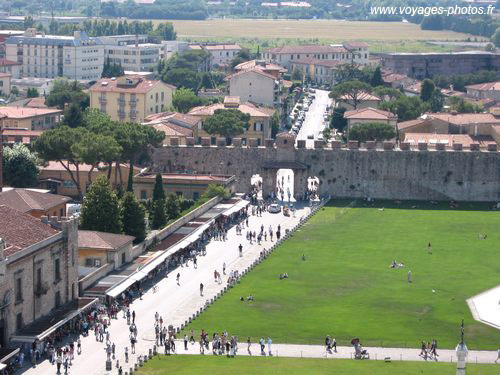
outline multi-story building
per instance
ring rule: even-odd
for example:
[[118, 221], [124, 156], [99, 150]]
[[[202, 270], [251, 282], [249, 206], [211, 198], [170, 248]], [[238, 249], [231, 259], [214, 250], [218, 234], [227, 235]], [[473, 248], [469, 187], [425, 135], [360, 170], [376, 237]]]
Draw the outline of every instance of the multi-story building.
[[11, 74], [9, 73], [0, 73], [0, 95], [5, 96], [9, 96], [11, 91]]
[[104, 43], [105, 55], [105, 59], [110, 62], [121, 66], [125, 71], [146, 72], [153, 71], [157, 66], [160, 56], [161, 44], [147, 43], [147, 36], [143, 35], [139, 36], [129, 35], [119, 35], [119, 36], [100, 37], [101, 42]]
[[348, 111], [344, 112], [344, 117], [347, 121], [347, 128], [350, 129], [355, 125], [360, 125], [368, 123], [382, 123], [393, 126], [396, 131], [397, 123], [397, 115], [390, 112], [377, 109], [369, 107], [365, 108]]
[[20, 128], [30, 130], [46, 130], [55, 127], [60, 122], [63, 111], [58, 109], [48, 108], [11, 107], [6, 106], [4, 107], [0, 107], [0, 129], [7, 128]]
[[163, 143], [165, 145], [171, 145], [171, 138], [177, 138], [180, 145], [186, 145], [188, 136], [194, 138], [201, 123], [201, 119], [190, 115], [176, 112], [164, 112], [152, 115], [146, 117], [142, 125], [151, 126], [158, 131], [163, 132], [165, 136]]
[[[202, 121], [196, 133], [195, 137], [197, 143], [201, 143], [201, 138], [206, 137], [211, 138], [211, 143], [215, 145], [218, 135], [208, 134], [203, 128], [203, 121], [214, 114], [216, 110], [235, 109], [250, 115], [249, 125], [243, 134], [236, 136], [242, 139], [242, 144], [246, 144], [249, 139], [257, 139], [258, 145], [264, 144], [264, 139], [271, 138], [271, 119], [275, 111], [274, 109], [262, 106], [258, 106], [249, 102], [241, 103], [239, 97], [234, 97], [228, 96], [224, 98], [224, 103], [219, 103], [203, 106], [193, 108], [188, 114], [192, 116], [200, 118]], [[230, 143], [232, 139], [227, 139], [228, 143]]]
[[198, 45], [190, 46], [191, 49], [201, 49], [206, 51], [210, 53], [210, 59], [209, 66], [210, 68], [217, 67], [229, 66], [231, 62], [237, 55], [242, 48], [242, 47], [237, 44], [205, 44], [203, 45]]
[[11, 61], [4, 58], [0, 58], [0, 72], [2, 73], [6, 73], [10, 74], [12, 78], [16, 79], [20, 77], [20, 70], [21, 64], [16, 61]]
[[240, 70], [233, 74], [229, 75], [226, 79], [229, 83], [229, 95], [235, 97], [240, 97], [241, 102], [251, 102], [264, 105], [271, 107], [279, 106], [281, 97], [280, 92], [281, 85], [279, 79], [273, 75], [257, 68], [254, 68], [246, 70]]
[[42, 216], [55, 216], [59, 218], [66, 216], [66, 204], [72, 200], [69, 197], [37, 191], [29, 189], [14, 188], [6, 191], [0, 192], [0, 205], [4, 205], [15, 209], [20, 212], [27, 213], [39, 219]]
[[438, 52], [424, 53], [390, 53], [382, 54], [380, 62], [382, 68], [399, 74], [403, 74], [416, 79], [423, 79], [439, 75], [449, 76], [450, 75], [459, 75], [473, 73], [482, 70], [500, 70], [500, 53], [481, 51], [464, 51], [445, 53]]
[[306, 59], [323, 60], [331, 60], [338, 61], [342, 63], [367, 64], [369, 59], [368, 44], [359, 42], [352, 42], [339, 45], [287, 45], [269, 49], [262, 54], [264, 59], [269, 62], [278, 64], [290, 70], [294, 62]]
[[183, 52], [189, 49], [189, 43], [186, 41], [179, 41], [173, 40], [175, 41], [161, 41], [162, 49], [160, 52], [160, 58], [164, 59], [168, 59], [174, 55], [174, 54]]
[[123, 76], [118, 78], [102, 79], [89, 88], [90, 96], [90, 104], [91, 108], [98, 109], [107, 114], [115, 121], [128, 122], [143, 122], [148, 115], [162, 112], [169, 108], [172, 104], [172, 96], [176, 88], [159, 80], [148, 80], [138, 76]]
[[70, 79], [91, 81], [101, 78], [104, 62], [104, 47], [98, 38], [88, 37], [85, 32], [75, 31], [74, 36], [64, 36], [46, 35], [42, 33], [37, 33], [36, 29], [31, 28], [26, 30], [22, 36], [11, 36], [6, 41], [6, 59], [21, 64], [20, 77], [33, 77], [52, 78], [63, 76]]
[[[73, 305], [78, 301], [78, 225], [75, 220], [64, 219], [59, 221], [56, 217], [48, 218], [44, 216], [40, 219], [0, 204], [0, 295], [2, 299], [0, 306], [0, 346], [5, 347], [13, 342], [27, 342], [31, 343], [37, 339], [41, 340], [52, 332], [53, 325], [60, 322], [62, 312], [72, 312]], [[52, 314], [54, 319], [48, 319]]]
[[308, 80], [318, 85], [327, 85], [332, 86], [336, 83], [337, 71], [339, 65], [342, 65], [342, 62], [337, 60], [322, 60], [314, 58], [306, 58], [304, 59], [296, 60], [291, 63], [291, 70], [293, 71], [298, 70], [302, 75], [302, 79], [306, 81]]

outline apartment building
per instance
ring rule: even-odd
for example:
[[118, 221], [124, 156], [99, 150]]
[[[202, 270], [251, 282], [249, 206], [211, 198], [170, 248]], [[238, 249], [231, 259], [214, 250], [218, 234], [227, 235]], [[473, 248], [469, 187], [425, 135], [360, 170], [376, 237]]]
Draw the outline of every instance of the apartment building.
[[487, 99], [500, 100], [500, 81], [493, 82], [489, 82], [478, 84], [470, 85], [466, 86], [467, 96], [477, 99]]
[[280, 105], [280, 81], [274, 76], [259, 69], [254, 68], [247, 70], [241, 70], [225, 78], [229, 83], [229, 95], [239, 97], [242, 102], [251, 102], [272, 107]]
[[101, 78], [104, 62], [104, 47], [99, 38], [88, 37], [85, 32], [75, 31], [74, 36], [63, 36], [47, 35], [37, 32], [36, 29], [31, 28], [26, 30], [22, 36], [12, 36], [6, 39], [6, 59], [21, 64], [20, 71], [20, 77], [32, 77], [53, 78], [63, 76], [70, 79], [91, 81]]
[[196, 50], [204, 50], [210, 53], [210, 59], [209, 66], [210, 68], [217, 67], [228, 66], [242, 48], [242, 47], [237, 44], [206, 44], [202, 45], [190, 45], [189, 48]]
[[287, 45], [269, 49], [262, 54], [264, 59], [268, 62], [278, 64], [290, 70], [294, 62], [306, 59], [323, 60], [331, 60], [338, 61], [342, 63], [367, 64], [370, 56], [367, 43], [359, 42], [353, 42], [336, 45]]
[[343, 65], [341, 61], [333, 60], [322, 60], [314, 58], [303, 58], [305, 59], [296, 60], [291, 63], [291, 70], [292, 72], [296, 70], [300, 72], [304, 81], [310, 81], [318, 85], [327, 85], [332, 86], [336, 83], [337, 71], [339, 65]]
[[9, 96], [11, 91], [11, 74], [7, 73], [0, 73], [0, 95], [5, 96]]
[[74, 314], [73, 306], [78, 300], [78, 225], [76, 221], [64, 218], [60, 221], [55, 217], [48, 218], [45, 216], [39, 219], [4, 205], [0, 205], [0, 293], [2, 300], [0, 307], [0, 345], [4, 348], [15, 342], [32, 342], [36, 339], [42, 340], [55, 330], [54, 325], [59, 324], [62, 311]]
[[15, 79], [20, 77], [20, 70], [21, 64], [16, 61], [11, 61], [4, 58], [0, 58], [0, 72], [3, 73], [7, 73], [11, 75], [11, 77]]
[[143, 122], [146, 117], [152, 114], [162, 112], [172, 106], [172, 96], [176, 88], [159, 80], [148, 80], [140, 76], [124, 76], [113, 79], [101, 79], [97, 82], [89, 89], [90, 95], [90, 104], [91, 108], [96, 108], [107, 114], [115, 121], [128, 122]]
[[162, 48], [162, 44], [147, 43], [147, 35], [138, 36], [132, 35], [119, 35], [115, 36], [101, 37], [100, 39], [104, 46], [105, 59], [122, 67], [125, 71], [146, 72], [156, 69], [160, 56], [160, 52]]

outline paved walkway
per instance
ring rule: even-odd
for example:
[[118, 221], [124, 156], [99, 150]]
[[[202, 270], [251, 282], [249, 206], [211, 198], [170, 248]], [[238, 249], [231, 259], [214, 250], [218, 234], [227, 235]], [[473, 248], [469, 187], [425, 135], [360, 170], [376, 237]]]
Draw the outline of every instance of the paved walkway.
[[[278, 357], [315, 358], [342, 359], [353, 359], [354, 355], [353, 347], [337, 347], [337, 352], [327, 353], [324, 346], [319, 345], [272, 344], [272, 355]], [[368, 351], [371, 360], [384, 360], [389, 357], [391, 361], [426, 361], [433, 362], [437, 360], [420, 356], [420, 349], [408, 348], [392, 348], [370, 347], [362, 347]], [[497, 351], [469, 351], [468, 360], [469, 363], [493, 363], [497, 357]], [[247, 351], [247, 345], [245, 341], [238, 343], [238, 355], [267, 356], [268, 352], [267, 343], [265, 349], [266, 353], [263, 355], [260, 352], [260, 347], [257, 341], [251, 344], [250, 352]], [[199, 343], [192, 344], [188, 344], [188, 351], [184, 350], [184, 343], [180, 340], [176, 342], [177, 354], [200, 355]], [[437, 350], [438, 357], [437, 362], [456, 362], [456, 355], [454, 350]], [[212, 350], [205, 351], [205, 355], [212, 355]], [[163, 347], [158, 349], [161, 354], [163, 354]]]
[[[136, 354], [131, 354], [129, 363], [125, 363], [124, 349], [127, 345], [130, 351], [129, 332], [126, 320], [120, 312], [117, 320], [112, 320], [110, 328], [111, 340], [116, 345], [117, 359], [126, 372], [138, 361], [138, 355], [146, 355], [154, 344], [154, 315], [157, 310], [166, 323], [178, 327], [204, 306], [206, 302], [219, 294], [226, 284], [214, 283], [213, 274], [215, 269], [222, 273], [222, 264], [226, 262], [226, 274], [233, 270], [244, 271], [254, 263], [263, 248], [269, 249], [273, 244], [269, 239], [260, 246], [255, 243], [251, 246], [244, 236], [237, 236], [234, 227], [229, 230], [227, 241], [211, 241], [207, 246], [207, 255], [198, 258], [198, 268], [194, 269], [192, 263], [187, 267], [178, 268], [170, 273], [168, 277], [158, 282], [158, 290], [155, 294], [151, 288], [140, 300], [135, 300], [130, 309], [136, 312], [136, 325], [138, 329], [138, 341], [136, 345]], [[92, 331], [89, 336], [82, 338], [82, 355], [77, 355], [69, 371], [70, 375], [90, 375], [117, 374], [118, 370], [114, 366], [111, 372], [105, 372], [105, 344], [96, 341]], [[272, 349], [273, 355], [281, 357], [337, 358], [351, 358], [353, 350], [349, 347], [339, 347], [337, 353], [327, 355], [323, 346], [303, 345], [273, 344]], [[279, 223], [283, 232], [296, 226], [302, 217], [310, 213], [310, 208], [298, 208], [296, 217], [285, 217], [281, 214], [264, 213], [261, 217], [252, 216], [249, 218], [250, 230], [258, 232], [262, 224], [266, 230], [272, 225], [274, 233]], [[383, 360], [387, 356], [392, 360], [424, 360], [417, 349], [366, 348], [370, 354], [371, 359]], [[56, 367], [45, 361], [35, 367], [25, 369], [25, 375], [47, 375], [56, 373]], [[469, 353], [469, 362], [492, 363], [496, 357], [496, 352], [478, 352], [474, 351]], [[178, 353], [199, 354], [199, 344], [189, 345], [188, 350], [184, 351], [182, 342], [177, 343]], [[439, 361], [456, 361], [455, 354], [450, 350], [439, 350]], [[239, 355], [248, 355], [246, 343], [239, 343]], [[260, 355], [258, 344], [252, 344], [251, 355]], [[205, 285], [204, 296], [200, 297], [199, 286], [201, 282]], [[241, 242], [243, 246], [243, 257], [238, 257], [238, 246]], [[181, 275], [179, 287], [176, 283], [175, 276], [178, 271]]]
[[[188, 267], [180, 267], [172, 271], [168, 276], [157, 283], [159, 289], [155, 294], [152, 288], [143, 296], [142, 300], [136, 299], [131, 305], [131, 310], [136, 312], [136, 325], [138, 329], [138, 341], [136, 345], [136, 355], [130, 355], [131, 363], [135, 363], [138, 355], [145, 355], [154, 344], [154, 317], [156, 310], [163, 317], [164, 323], [178, 327], [204, 306], [207, 301], [218, 295], [227, 284], [219, 284], [214, 281], [213, 272], [217, 269], [222, 275], [222, 265], [226, 262], [226, 274], [233, 270], [244, 271], [256, 260], [263, 249], [268, 249], [276, 242], [265, 241], [259, 246], [254, 242], [251, 246], [245, 236], [247, 228], [243, 231], [243, 235], [236, 235], [235, 226], [228, 231], [228, 241], [211, 241], [207, 246], [207, 255], [198, 257], [198, 269], [194, 268], [191, 262]], [[82, 337], [82, 354], [77, 356], [70, 369], [69, 374], [74, 375], [99, 375], [106, 374], [105, 367], [106, 356], [104, 343], [97, 342], [92, 331], [88, 337]], [[262, 217], [250, 216], [248, 230], [259, 232], [262, 224], [267, 231], [271, 224], [274, 233], [280, 223], [283, 237], [286, 229], [292, 229], [299, 223], [300, 219], [310, 213], [310, 208], [306, 207], [297, 209], [295, 217], [286, 217], [281, 214], [263, 213]], [[110, 340], [116, 344], [117, 358], [121, 364], [125, 365], [124, 348], [128, 346], [130, 352], [129, 331], [126, 321], [120, 312], [117, 320], [112, 320], [109, 329], [111, 336]], [[25, 375], [35, 375], [56, 374], [56, 367], [45, 360], [34, 368], [26, 369]], [[199, 284], [204, 283], [204, 296], [200, 297]], [[243, 256], [239, 257], [238, 247], [241, 242], [243, 246]], [[175, 281], [176, 273], [180, 273], [180, 287]], [[113, 374], [117, 374], [117, 369], [113, 368]], [[222, 280], [228, 280], [226, 275]], [[129, 365], [123, 368], [128, 369]]]

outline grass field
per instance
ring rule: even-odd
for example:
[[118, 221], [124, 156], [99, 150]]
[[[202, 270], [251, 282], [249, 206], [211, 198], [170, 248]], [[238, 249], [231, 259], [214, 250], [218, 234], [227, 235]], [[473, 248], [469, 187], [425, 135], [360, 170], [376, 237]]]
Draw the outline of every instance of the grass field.
[[[500, 213], [486, 210], [486, 205], [481, 206], [464, 204], [458, 209], [450, 209], [445, 205], [434, 206], [420, 202], [417, 209], [410, 208], [412, 202], [398, 206], [389, 202], [378, 202], [375, 207], [342, 208], [347, 202], [334, 202], [332, 206], [324, 208], [290, 239], [282, 245], [267, 259], [246, 276], [238, 286], [232, 289], [187, 327], [187, 331], [205, 329], [210, 333], [225, 330], [240, 337], [241, 342], [249, 335], [255, 343], [261, 336], [271, 336], [274, 342], [286, 343], [321, 344], [326, 334], [333, 335], [341, 345], [348, 345], [352, 337], [359, 337], [365, 346], [418, 347], [421, 340], [437, 339], [440, 348], [454, 348], [459, 338], [459, 323], [465, 318], [467, 344], [470, 349], [485, 349], [496, 350], [500, 341], [500, 331], [473, 320], [465, 299], [498, 284], [500, 271], [498, 257], [500, 246]], [[404, 263], [406, 267], [399, 269], [389, 269], [392, 260]], [[251, 294], [256, 298], [253, 303], [239, 301], [240, 296], [246, 297]], [[413, 283], [407, 283], [407, 271], [412, 270]], [[279, 280], [279, 273], [289, 273], [289, 279]], [[487, 240], [478, 240], [478, 233], [488, 234]], [[429, 240], [432, 244], [432, 255], [426, 251]], [[306, 255], [307, 261], [301, 261], [302, 253]], [[383, 212], [376, 207], [385, 206]]]
[[[401, 362], [386, 363], [379, 361], [364, 361], [286, 358], [238, 357], [230, 359], [224, 357], [202, 356], [193, 356], [185, 355], [168, 357], [160, 356], [150, 361], [137, 373], [141, 375], [162, 375], [167, 374], [178, 375], [187, 374], [191, 375], [204, 374], [215, 374], [219, 375], [230, 374], [244, 375], [248, 374], [271, 375], [296, 375], [311, 374], [320, 375], [325, 374], [390, 375], [413, 375], [417, 374], [434, 375], [450, 375], [455, 374], [455, 364], [445, 363]], [[467, 367], [467, 375], [489, 375], [497, 374], [499, 366], [491, 365], [469, 365]]]
[[[371, 52], [396, 51], [404, 52], [415, 51], [449, 51], [455, 48], [451, 46], [434, 46], [424, 43], [429, 40], [464, 40], [469, 37], [473, 40], [475, 37], [470, 35], [451, 31], [440, 31], [420, 30], [419, 26], [414, 24], [398, 22], [372, 22], [329, 20], [277, 20], [255, 19], [215, 19], [201, 21], [173, 20], [174, 27], [178, 34], [178, 38], [193, 41], [235, 41], [253, 49], [260, 43], [261, 48], [288, 43], [329, 43], [356, 40], [362, 40], [370, 43]], [[163, 22], [160, 20], [152, 22]]]

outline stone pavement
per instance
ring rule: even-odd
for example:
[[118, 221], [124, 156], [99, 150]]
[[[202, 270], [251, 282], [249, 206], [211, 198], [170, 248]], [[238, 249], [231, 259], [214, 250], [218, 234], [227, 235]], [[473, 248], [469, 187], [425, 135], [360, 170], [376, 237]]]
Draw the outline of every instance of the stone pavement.
[[[137, 356], [147, 354], [154, 344], [154, 317], [156, 310], [162, 316], [165, 324], [178, 327], [195, 314], [209, 301], [221, 293], [226, 286], [227, 276], [223, 277], [224, 284], [219, 284], [214, 281], [213, 272], [217, 269], [222, 275], [222, 264], [226, 262], [226, 275], [232, 270], [245, 271], [254, 263], [263, 249], [269, 249], [276, 242], [271, 242], [269, 238], [259, 246], [255, 242], [251, 246], [245, 236], [247, 228], [243, 229], [243, 235], [236, 235], [235, 226], [228, 231], [228, 241], [211, 241], [207, 246], [207, 255], [198, 257], [198, 269], [194, 268], [191, 262], [188, 267], [178, 267], [157, 283], [158, 289], [155, 294], [152, 288], [143, 295], [142, 300], [136, 299], [130, 306], [131, 310], [136, 312], [136, 324], [138, 331], [138, 341], [136, 345], [136, 355], [130, 355], [131, 365], [137, 361]], [[82, 355], [77, 355], [70, 369], [69, 374], [74, 375], [99, 375], [106, 374], [105, 367], [106, 356], [104, 343], [97, 342], [92, 331], [88, 337], [82, 337]], [[292, 229], [299, 223], [301, 218], [310, 213], [310, 207], [298, 207], [295, 217], [286, 217], [281, 214], [263, 213], [262, 217], [250, 216], [248, 230], [259, 232], [262, 224], [266, 230], [272, 225], [274, 233], [280, 223], [283, 237], [286, 229]], [[124, 348], [128, 345], [130, 354], [129, 328], [121, 312], [116, 320], [112, 320], [109, 329], [111, 336], [110, 340], [115, 343], [117, 358], [127, 372], [130, 364], [125, 365]], [[28, 368], [23, 372], [27, 375], [35, 375], [56, 374], [56, 367], [45, 361], [32, 368]], [[200, 283], [204, 283], [204, 297], [200, 296], [199, 288]], [[241, 242], [243, 246], [243, 256], [239, 257], [238, 247]], [[180, 273], [180, 287], [176, 283], [176, 273]], [[113, 368], [113, 374], [117, 374], [117, 369]]]
[[[272, 343], [272, 355], [278, 357], [315, 358], [342, 359], [353, 359], [354, 355], [353, 347], [337, 347], [337, 352], [327, 353], [324, 346], [320, 345], [309, 345], [277, 344]], [[426, 358], [420, 355], [420, 349], [412, 348], [393, 348], [371, 347], [362, 347], [368, 351], [371, 360], [384, 360], [389, 357], [391, 361], [426, 361], [434, 362], [434, 359]], [[469, 351], [468, 358], [468, 363], [493, 363], [497, 357], [497, 351]], [[238, 342], [238, 355], [268, 356], [266, 343], [265, 355], [261, 354], [257, 337], [256, 341], [251, 344], [250, 352], [247, 351], [247, 342]], [[176, 342], [176, 353], [183, 355], [200, 355], [200, 348], [198, 342], [194, 344], [188, 344], [188, 351], [184, 350], [184, 345], [181, 339]], [[445, 350], [438, 349], [438, 362], [452, 362], [456, 363], [456, 355], [454, 350]], [[212, 355], [210, 343], [210, 350], [205, 350], [205, 355]], [[157, 349], [161, 355], [164, 353], [163, 346]]]

